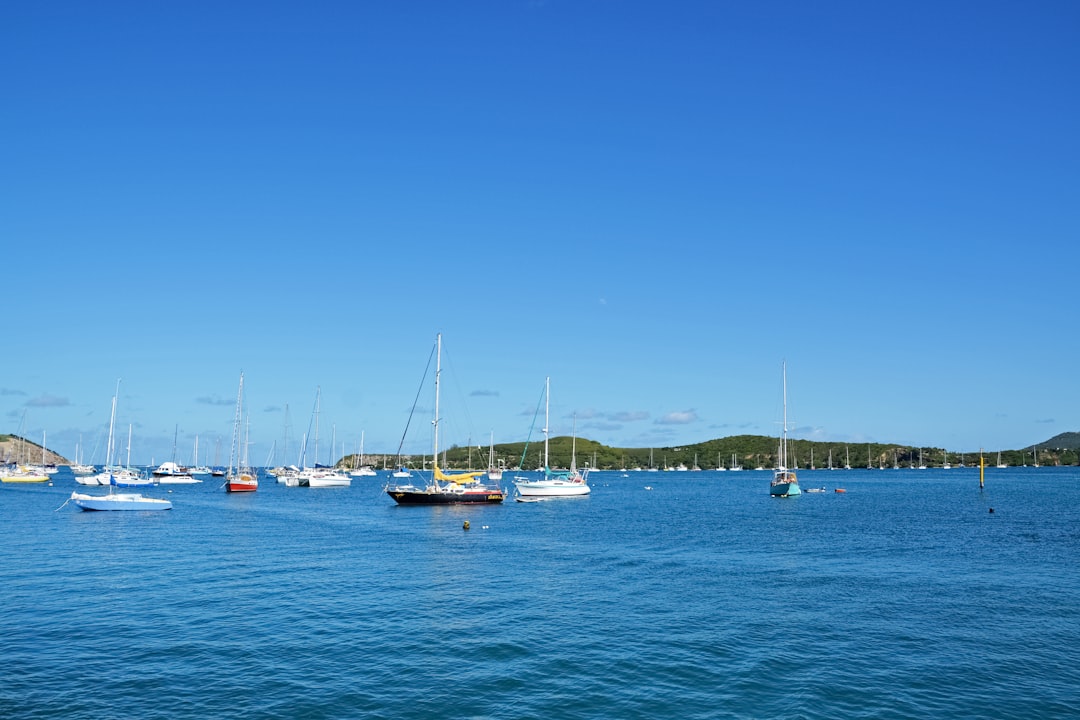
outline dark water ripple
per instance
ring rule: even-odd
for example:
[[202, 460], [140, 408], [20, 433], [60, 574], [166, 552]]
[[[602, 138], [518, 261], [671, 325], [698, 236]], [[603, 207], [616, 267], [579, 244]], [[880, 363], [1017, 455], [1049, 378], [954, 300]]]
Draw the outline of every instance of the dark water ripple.
[[1074, 717], [1080, 715], [1080, 673], [1074, 660], [1080, 641], [1080, 575], [1073, 560], [1080, 546], [1080, 503], [1070, 491], [1079, 478], [1075, 467], [990, 472], [985, 492], [970, 470], [806, 473], [805, 485], [843, 483], [848, 491], [781, 500], [767, 497], [764, 473], [600, 474], [592, 498], [480, 508], [398, 508], [373, 483], [356, 481], [350, 489], [313, 490], [265, 484], [255, 496], [229, 497], [213, 484], [173, 489], [171, 513], [81, 513], [62, 505], [74, 483], [58, 475], [54, 487], [0, 487], [5, 613], [0, 614], [0, 659], [9, 673], [0, 688], [0, 718], [749, 718]]

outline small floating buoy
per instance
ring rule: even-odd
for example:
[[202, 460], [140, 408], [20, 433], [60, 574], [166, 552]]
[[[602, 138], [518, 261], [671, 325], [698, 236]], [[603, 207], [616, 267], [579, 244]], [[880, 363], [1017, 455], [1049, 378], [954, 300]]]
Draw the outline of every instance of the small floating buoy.
[[835, 491], [835, 493], [846, 493], [846, 490], [843, 488], [836, 488]]
[[994, 508], [990, 507], [992, 508], [989, 508], [989, 513], [995, 513]]
[[466, 531], [470, 529], [470, 524], [468, 520], [465, 520], [463, 524], [463, 530], [467, 530]]
[[484, 525], [483, 524], [482, 529], [489, 529], [489, 527], [488, 525]]

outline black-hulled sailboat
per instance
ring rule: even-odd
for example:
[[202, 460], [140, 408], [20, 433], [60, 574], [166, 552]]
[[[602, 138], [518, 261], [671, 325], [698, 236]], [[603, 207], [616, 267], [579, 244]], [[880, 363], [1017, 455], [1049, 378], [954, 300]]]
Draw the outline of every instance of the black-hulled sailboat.
[[486, 484], [480, 480], [486, 475], [486, 471], [469, 472], [456, 474], [446, 474], [438, 467], [439, 411], [439, 387], [441, 371], [441, 334], [437, 334], [436, 342], [435, 403], [433, 427], [433, 470], [429, 484], [422, 488], [410, 484], [388, 484], [385, 488], [386, 493], [399, 504], [406, 505], [485, 504], [502, 503], [506, 496], [504, 490], [496, 484]]

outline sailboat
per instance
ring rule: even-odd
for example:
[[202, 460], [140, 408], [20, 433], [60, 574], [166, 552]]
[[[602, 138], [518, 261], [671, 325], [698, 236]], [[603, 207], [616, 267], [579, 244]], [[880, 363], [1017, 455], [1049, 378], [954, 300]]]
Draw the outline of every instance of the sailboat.
[[225, 488], [228, 493], [253, 492], [258, 489], [258, 479], [256, 471], [248, 467], [248, 446], [246, 436], [243, 443], [243, 451], [240, 450], [240, 429], [242, 420], [243, 384], [243, 372], [241, 372], [235, 413], [232, 443], [229, 464], [226, 474]]
[[998, 450], [997, 457], [997, 461], [996, 468], [1003, 469], [1007, 467], [1007, 465], [1002, 463], [1000, 450], [999, 452]]
[[[146, 497], [137, 493], [115, 493], [114, 488], [117, 483], [115, 476], [107, 468], [109, 491], [107, 495], [99, 496], [73, 492], [69, 499], [84, 511], [118, 511], [167, 510], [172, 508], [171, 502], [167, 500]], [[107, 467], [111, 461], [111, 450], [120, 380], [118, 378], [116, 393], [112, 401], [109, 436], [109, 444], [106, 463]]]
[[546, 378], [545, 387], [545, 424], [543, 430], [545, 440], [543, 477], [536, 479], [521, 477], [515, 478], [515, 486], [519, 495], [525, 497], [563, 497], [588, 495], [591, 491], [587, 481], [588, 470], [583, 474], [576, 468], [576, 415], [574, 423], [571, 464], [568, 472], [553, 472], [550, 468], [548, 449], [549, 434], [550, 378]]
[[212, 475], [212, 469], [207, 466], [199, 464], [199, 436], [196, 434], [194, 444], [194, 466], [190, 468], [189, 472], [193, 475]]
[[489, 480], [496, 482], [502, 480], [503, 472], [502, 464], [496, 464], [494, 452], [493, 435], [492, 431], [489, 446], [489, 461], [487, 475]]
[[[19, 464], [14, 467], [5, 467], [0, 475], [0, 482], [7, 483], [44, 483], [50, 480], [44, 466], [44, 459], [41, 467], [25, 464], [26, 441], [22, 434], [23, 423], [25, 422], [25, 410], [19, 428], [19, 448], [17, 460]], [[43, 459], [45, 451], [45, 442], [43, 437], [42, 450]]]
[[786, 382], [786, 361], [782, 366], [783, 388], [783, 418], [782, 433], [779, 448], [778, 466], [770, 486], [770, 495], [778, 497], [787, 497], [800, 495], [801, 491], [794, 470], [787, 470], [787, 429]]
[[132, 426], [129, 422], [129, 429], [127, 447], [127, 456], [126, 465], [122, 468], [114, 469], [106, 468], [106, 474], [111, 476], [100, 484], [113, 485], [124, 488], [152, 486], [156, 484], [153, 478], [131, 467]]
[[377, 475], [376, 471], [364, 462], [364, 431], [362, 431], [360, 444], [358, 465], [351, 470], [349, 474], [354, 477], [375, 476]]
[[[314, 448], [315, 462], [313, 467], [304, 469], [299, 473], [301, 486], [306, 486], [314, 488], [341, 487], [347, 487], [351, 485], [351, 476], [337, 471], [334, 467], [324, 466], [320, 467], [318, 460], [319, 418], [321, 398], [321, 385], [317, 389], [316, 403], [314, 413], [315, 425]], [[336, 425], [335, 432], [332, 436], [331, 447], [331, 455], [336, 441]]]
[[439, 438], [439, 401], [441, 366], [441, 333], [436, 336], [435, 399], [433, 429], [433, 451], [431, 480], [426, 487], [420, 488], [410, 484], [387, 484], [384, 491], [399, 504], [439, 505], [456, 504], [490, 504], [501, 503], [507, 494], [497, 485], [487, 485], [480, 482], [480, 477], [486, 473], [479, 471], [448, 475], [439, 468], [438, 444]]

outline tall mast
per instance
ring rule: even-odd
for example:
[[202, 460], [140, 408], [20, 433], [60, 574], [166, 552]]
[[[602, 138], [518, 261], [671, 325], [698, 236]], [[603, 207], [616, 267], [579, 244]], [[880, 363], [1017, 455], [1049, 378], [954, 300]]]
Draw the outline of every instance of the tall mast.
[[118, 379], [116, 389], [112, 403], [110, 421], [107, 450], [106, 468], [111, 467], [112, 463], [112, 451], [114, 439], [114, 427], [117, 401], [121, 379]]
[[439, 413], [439, 398], [441, 367], [441, 332], [437, 336], [437, 364], [435, 376], [435, 409], [433, 423], [433, 469], [438, 470], [438, 435]]
[[570, 472], [575, 473], [577, 469], [576, 464], [576, 413], [574, 413], [572, 423], [572, 455], [570, 467]]
[[781, 455], [780, 462], [782, 470], [786, 470], [787, 438], [787, 417], [786, 394], [786, 360], [782, 362], [783, 390], [783, 436], [781, 446]]
[[240, 376], [234, 422], [232, 445], [230, 452], [229, 467], [226, 477], [233, 477], [234, 459], [236, 459], [236, 468], [238, 471], [240, 466], [239, 459], [239, 431], [241, 420], [241, 415], [243, 383], [243, 371]]
[[545, 472], [550, 467], [549, 462], [549, 456], [548, 452], [549, 448], [548, 442], [549, 436], [549, 416], [550, 394], [550, 377], [546, 377], [545, 396], [545, 424], [543, 431], [545, 436], [544, 455], [544, 466]]
[[315, 409], [315, 426], [314, 449], [315, 466], [318, 466], [318, 452], [319, 422], [319, 414], [321, 398], [321, 386], [317, 386], [317, 395]]

